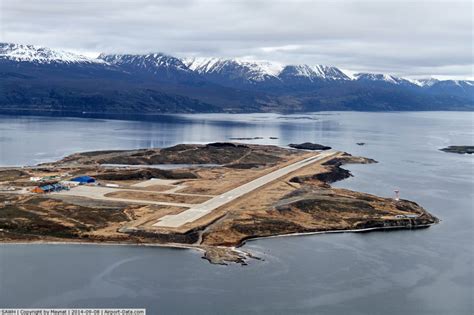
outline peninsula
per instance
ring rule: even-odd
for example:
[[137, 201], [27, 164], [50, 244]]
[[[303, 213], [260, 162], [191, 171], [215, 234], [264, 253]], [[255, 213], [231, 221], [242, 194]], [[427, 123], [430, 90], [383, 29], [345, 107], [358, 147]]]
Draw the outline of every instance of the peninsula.
[[213, 263], [244, 262], [252, 255], [236, 248], [253, 238], [304, 233], [338, 232], [361, 230], [427, 227], [438, 222], [437, 218], [412, 201], [379, 197], [369, 194], [331, 187], [331, 183], [351, 176], [350, 172], [340, 167], [347, 163], [376, 163], [372, 160], [333, 150], [318, 151], [235, 143], [211, 143], [206, 145], [183, 144], [161, 149], [121, 150], [86, 152], [70, 155], [56, 162], [29, 167], [0, 169], [0, 242], [68, 242], [117, 244], [115, 243], [182, 247], [202, 250], [206, 259]]

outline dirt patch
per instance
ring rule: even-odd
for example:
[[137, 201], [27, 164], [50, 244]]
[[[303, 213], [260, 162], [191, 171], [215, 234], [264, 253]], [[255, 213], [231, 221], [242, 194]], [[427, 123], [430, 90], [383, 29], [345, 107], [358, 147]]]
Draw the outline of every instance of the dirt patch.
[[84, 237], [87, 233], [107, 226], [119, 222], [125, 222], [130, 219], [124, 212], [125, 208], [114, 208], [86, 207], [68, 203], [61, 200], [56, 200], [47, 198], [32, 196], [34, 197], [17, 197], [16, 200], [9, 199], [10, 204], [0, 203], [0, 228], [8, 233], [21, 234], [27, 236], [38, 236], [61, 237], [65, 238]]
[[131, 218], [130, 222], [122, 226], [122, 228], [125, 232], [128, 228], [129, 232], [131, 228], [142, 230], [156, 230], [157, 228], [153, 226], [158, 220], [164, 216], [169, 215], [174, 215], [186, 210], [188, 208], [170, 206], [150, 205], [129, 209], [126, 210], [126, 214]]
[[160, 194], [151, 192], [141, 191], [118, 191], [105, 194], [106, 197], [126, 199], [139, 200], [143, 200], [161, 202], [188, 203], [186, 204], [199, 204], [206, 201], [210, 199], [209, 197], [197, 196], [186, 195], [164, 194]]
[[0, 170], [0, 181], [10, 181], [27, 178], [29, 177], [29, 174], [26, 172], [20, 170], [12, 169], [8, 169], [4, 170]]
[[[141, 187], [140, 188], [140, 189], [148, 191], [152, 191], [159, 192], [166, 191], [171, 189], [175, 186], [161, 185], [149, 185], [151, 186]], [[134, 187], [135, 190], [138, 187]]]

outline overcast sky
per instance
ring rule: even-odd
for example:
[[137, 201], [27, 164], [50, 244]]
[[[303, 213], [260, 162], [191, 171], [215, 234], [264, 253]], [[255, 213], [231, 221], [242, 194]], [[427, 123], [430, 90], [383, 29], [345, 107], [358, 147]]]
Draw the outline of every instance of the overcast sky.
[[136, 53], [163, 52], [178, 56], [192, 56], [246, 57], [256, 59], [266, 59], [287, 64], [303, 63], [332, 65], [358, 72], [381, 72], [410, 77], [428, 77], [473, 78], [473, 9], [471, 0], [420, 1], [416, 0], [371, 0], [292, 1], [264, 0], [235, 1], [231, 0], [51, 0], [0, 0], [0, 41], [39, 45], [75, 51], [90, 55], [98, 52], [115, 53]]

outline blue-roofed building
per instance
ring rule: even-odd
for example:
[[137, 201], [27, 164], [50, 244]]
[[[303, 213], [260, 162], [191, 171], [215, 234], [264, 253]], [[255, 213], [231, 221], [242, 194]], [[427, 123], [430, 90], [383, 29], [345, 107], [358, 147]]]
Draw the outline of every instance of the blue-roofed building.
[[46, 193], [56, 191], [60, 191], [64, 189], [66, 189], [68, 188], [58, 183], [54, 183], [52, 184], [44, 185], [36, 188], [38, 188], [39, 189], [34, 189], [33, 192], [40, 193]]
[[96, 180], [92, 177], [88, 176], [80, 176], [72, 179], [69, 181], [79, 182], [81, 184], [94, 183], [95, 181]]

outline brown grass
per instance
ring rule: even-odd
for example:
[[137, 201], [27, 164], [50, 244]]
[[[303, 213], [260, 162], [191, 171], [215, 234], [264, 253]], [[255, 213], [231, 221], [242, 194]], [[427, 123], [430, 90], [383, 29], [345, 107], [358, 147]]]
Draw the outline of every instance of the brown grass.
[[138, 200], [143, 200], [161, 202], [188, 203], [189, 204], [199, 204], [208, 200], [210, 197], [196, 196], [182, 195], [168, 194], [164, 194], [142, 191], [118, 191], [116, 192], [112, 192], [104, 195], [107, 197], [127, 199]]

